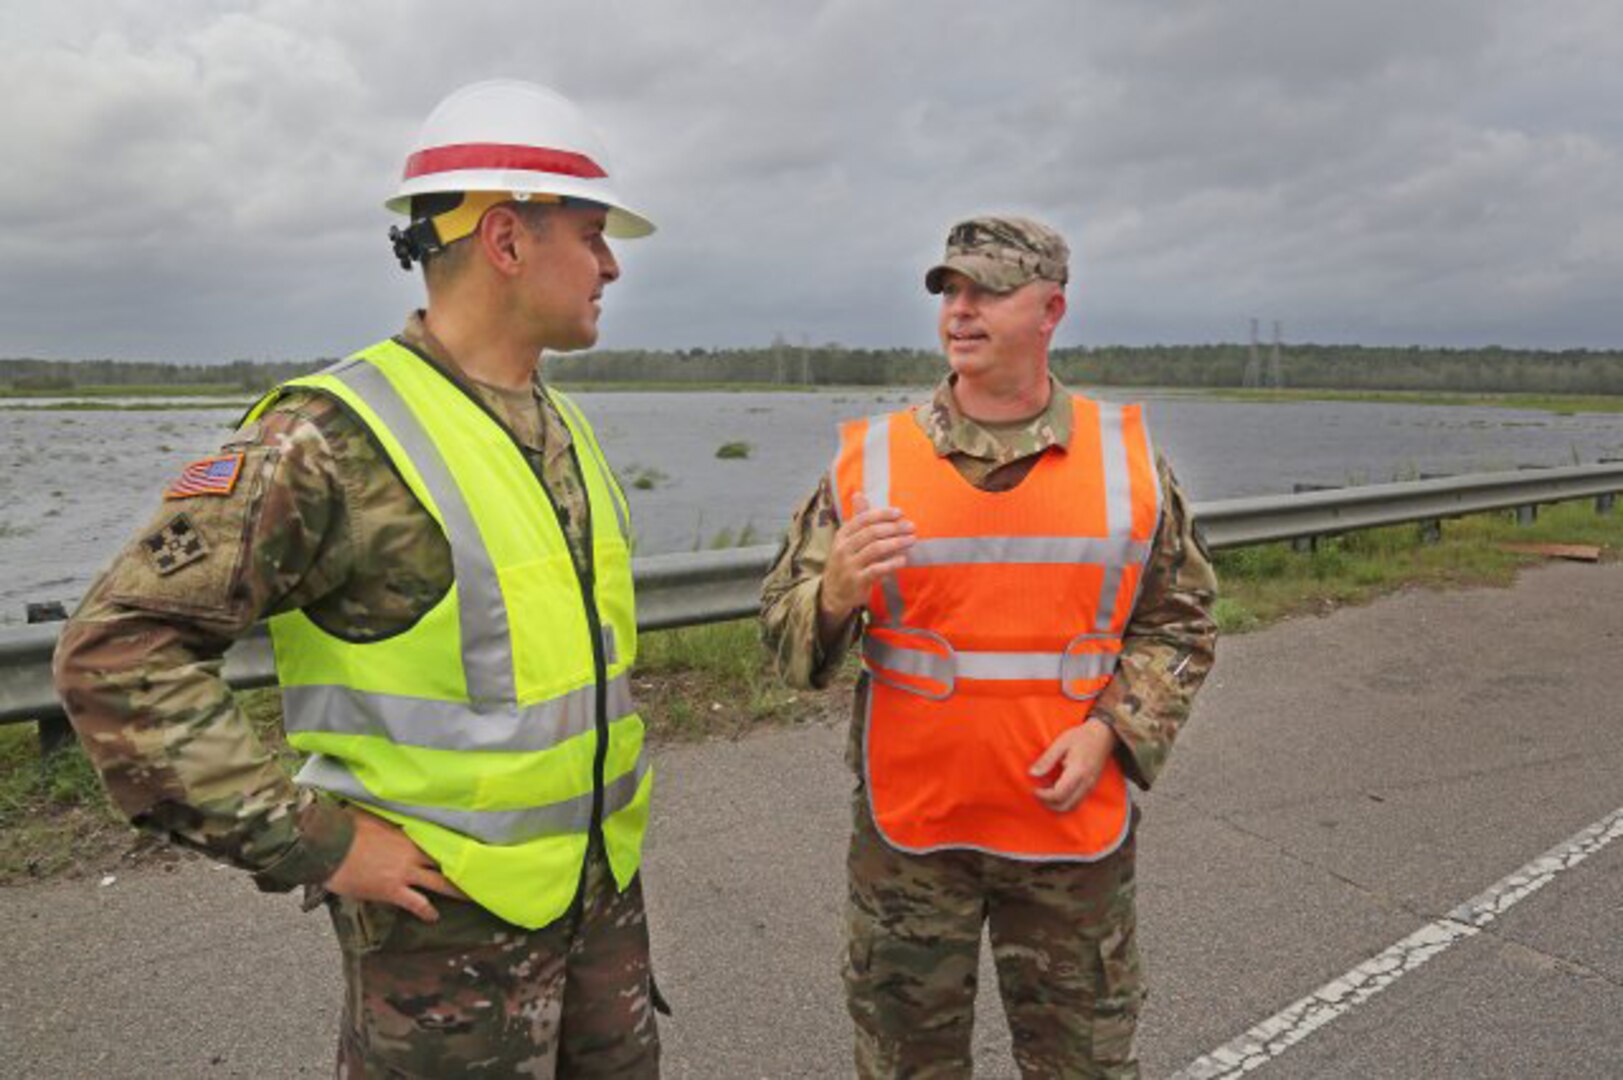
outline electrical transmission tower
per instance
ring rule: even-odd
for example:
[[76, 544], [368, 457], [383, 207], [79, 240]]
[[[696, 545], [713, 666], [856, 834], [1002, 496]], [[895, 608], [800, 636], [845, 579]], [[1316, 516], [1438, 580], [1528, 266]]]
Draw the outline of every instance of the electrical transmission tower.
[[1243, 377], [1243, 384], [1245, 388], [1257, 388], [1261, 383], [1261, 362], [1259, 350], [1258, 331], [1258, 320], [1253, 317], [1250, 321], [1250, 343], [1249, 354]]
[[1273, 323], [1273, 339], [1270, 358], [1268, 385], [1274, 389], [1282, 389], [1285, 385], [1281, 355], [1281, 343], [1282, 323], [1276, 319]]

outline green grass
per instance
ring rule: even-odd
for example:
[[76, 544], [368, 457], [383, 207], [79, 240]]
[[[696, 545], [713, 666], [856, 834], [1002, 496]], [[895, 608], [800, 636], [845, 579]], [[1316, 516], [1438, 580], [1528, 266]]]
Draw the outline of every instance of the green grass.
[[1623, 412], [1623, 396], [1591, 395], [1476, 393], [1425, 391], [1319, 389], [1308, 388], [1268, 389], [1219, 388], [1196, 391], [1194, 395], [1221, 399], [1254, 402], [1338, 401], [1426, 405], [1431, 406], [1470, 406], [1545, 411], [1561, 415], [1571, 415], [1582, 412], [1605, 413]]
[[752, 445], [746, 441], [730, 441], [719, 446], [715, 453], [715, 457], [719, 459], [746, 459], [750, 457], [753, 449]]
[[1518, 527], [1511, 512], [1481, 515], [1444, 522], [1442, 543], [1421, 543], [1419, 525], [1396, 526], [1323, 539], [1311, 553], [1298, 553], [1288, 544], [1263, 545], [1218, 553], [1215, 560], [1220, 582], [1219, 626], [1227, 632], [1241, 632], [1270, 624], [1293, 614], [1325, 611], [1344, 604], [1364, 602], [1406, 586], [1448, 587], [1509, 584], [1520, 567], [1543, 561], [1539, 556], [1503, 550], [1506, 543], [1538, 542], [1598, 545], [1612, 558], [1623, 545], [1623, 513], [1597, 514], [1587, 500], [1546, 508], [1533, 526]]
[[787, 687], [778, 679], [759, 640], [756, 620], [749, 619], [642, 634], [634, 679], [641, 711], [654, 741], [678, 741], [743, 734], [758, 722], [796, 722], [825, 714], [831, 704], [826, 695], [805, 693]]
[[42, 760], [34, 724], [0, 726], [0, 885], [54, 877], [73, 869], [83, 861], [97, 861], [126, 844], [132, 833], [107, 803], [100, 784], [88, 760], [76, 744]]

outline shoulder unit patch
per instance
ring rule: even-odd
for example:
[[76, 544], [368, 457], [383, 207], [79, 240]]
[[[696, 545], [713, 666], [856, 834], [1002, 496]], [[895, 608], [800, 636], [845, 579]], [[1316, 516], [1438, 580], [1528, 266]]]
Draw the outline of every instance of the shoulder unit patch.
[[208, 548], [188, 516], [180, 512], [157, 531], [142, 538], [140, 542], [142, 550], [157, 573], [165, 576], [206, 557]]

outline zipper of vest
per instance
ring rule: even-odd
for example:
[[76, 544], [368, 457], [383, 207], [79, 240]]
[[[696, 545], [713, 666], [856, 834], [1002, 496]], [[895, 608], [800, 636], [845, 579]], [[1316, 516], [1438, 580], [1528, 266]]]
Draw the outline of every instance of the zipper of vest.
[[[585, 517], [583, 533], [584, 561], [584, 575], [576, 572], [581, 585], [593, 651], [595, 679], [595, 727], [598, 736], [593, 765], [593, 806], [589, 831], [589, 851], [592, 844], [602, 845], [602, 823], [605, 798], [604, 776], [609, 739], [607, 709], [607, 663], [601, 619], [595, 599], [595, 550], [593, 536], [595, 525], [589, 494], [585, 502]], [[584, 492], [588, 490], [577, 446], [572, 438], [569, 452]], [[614, 498], [612, 491], [607, 493], [609, 498]]]
[[[578, 926], [585, 899], [586, 886], [593, 849], [601, 849], [606, 859], [606, 847], [601, 833], [605, 795], [604, 775], [609, 738], [607, 716], [607, 666], [600, 614], [595, 601], [595, 549], [593, 543], [594, 526], [589, 491], [576, 447], [572, 438], [569, 455], [586, 496], [582, 536], [584, 567], [572, 556], [571, 560], [580, 588], [592, 646], [595, 679], [594, 726], [597, 736], [593, 764], [593, 799], [586, 855], [582, 863], [576, 890], [566, 917], [572, 926]], [[556, 519], [562, 524], [563, 517], [552, 491], [537, 476], [537, 482], [545, 494]]]
[[[607, 667], [600, 615], [595, 600], [593, 525], [589, 490], [575, 443], [571, 437], [570, 458], [586, 496], [583, 528], [584, 568], [576, 561], [572, 550], [571, 565], [581, 590], [593, 656], [595, 683], [595, 705], [594, 726], [597, 736], [593, 767], [593, 804], [588, 833], [588, 858], [582, 861], [576, 893], [567, 917], [576, 918], [583, 902], [591, 851], [594, 846], [605, 849], [602, 837], [602, 822], [605, 797], [604, 776], [608, 743], [607, 700]], [[564, 518], [553, 493], [531, 465], [523, 445], [514, 433], [480, 397], [430, 358], [401, 337], [391, 339], [422, 360], [485, 413], [508, 438], [545, 496], [556, 521], [562, 531]], [[553, 410], [564, 424], [561, 411], [554, 405]]]

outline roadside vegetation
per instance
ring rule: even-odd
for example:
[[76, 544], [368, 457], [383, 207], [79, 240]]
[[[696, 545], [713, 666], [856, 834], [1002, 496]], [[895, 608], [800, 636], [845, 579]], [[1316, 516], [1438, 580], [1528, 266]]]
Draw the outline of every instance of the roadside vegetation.
[[[1512, 543], [1588, 544], [1601, 548], [1605, 561], [1616, 561], [1623, 550], [1623, 510], [1602, 516], [1586, 501], [1545, 508], [1534, 525], [1521, 528], [1507, 512], [1444, 522], [1441, 542], [1426, 542], [1418, 525], [1397, 526], [1322, 539], [1312, 551], [1298, 552], [1286, 543], [1219, 552], [1215, 559], [1222, 586], [1216, 614], [1222, 631], [1231, 634], [1257, 630], [1289, 617], [1321, 614], [1412, 586], [1440, 588], [1510, 584], [1519, 569], [1542, 560], [1541, 556], [1505, 548]], [[829, 692], [797, 691], [780, 683], [759, 643], [755, 621], [745, 620], [643, 634], [634, 684], [651, 740], [657, 743], [740, 737], [763, 725], [839, 722], [847, 715], [856, 667], [849, 661]], [[115, 872], [120, 865], [179, 857], [169, 846], [135, 835], [110, 808], [82, 751], [75, 745], [41, 761], [33, 724], [0, 726], [0, 884], [16, 884], [64, 875]], [[238, 696], [261, 737], [291, 774], [298, 758], [281, 737], [279, 693], [271, 689], [244, 692]], [[755, 536], [714, 538], [722, 546], [755, 540]]]

